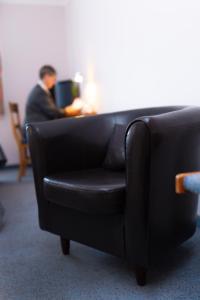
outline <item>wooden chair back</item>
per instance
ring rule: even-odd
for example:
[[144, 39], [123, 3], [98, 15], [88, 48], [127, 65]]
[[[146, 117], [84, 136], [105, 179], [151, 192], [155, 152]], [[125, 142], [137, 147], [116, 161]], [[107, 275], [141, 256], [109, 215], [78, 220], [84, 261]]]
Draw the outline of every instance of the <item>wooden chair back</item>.
[[18, 147], [19, 157], [19, 165], [18, 180], [22, 180], [21, 179], [24, 175], [25, 177], [27, 165], [31, 163], [31, 161], [29, 155], [28, 147], [27, 143], [24, 142], [23, 131], [22, 129], [20, 116], [18, 104], [15, 102], [9, 102], [9, 108], [11, 121], [11, 125], [14, 137], [16, 141]]
[[11, 120], [11, 125], [14, 137], [16, 141], [18, 146], [22, 144], [23, 144], [23, 139], [24, 141], [23, 134], [21, 124], [21, 122], [19, 110], [18, 104], [15, 102], [9, 102], [9, 108]]

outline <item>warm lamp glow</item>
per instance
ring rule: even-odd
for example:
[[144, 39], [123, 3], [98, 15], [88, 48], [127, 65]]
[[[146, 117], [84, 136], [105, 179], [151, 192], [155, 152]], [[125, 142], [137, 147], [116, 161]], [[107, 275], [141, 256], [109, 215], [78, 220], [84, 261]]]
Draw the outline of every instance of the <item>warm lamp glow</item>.
[[73, 107], [77, 110], [81, 109], [80, 110], [82, 109], [84, 105], [83, 101], [79, 98], [75, 98], [72, 104]]
[[82, 101], [82, 113], [87, 115], [88, 114], [94, 114], [98, 112], [99, 111], [100, 103], [99, 89], [95, 79], [95, 71], [94, 64], [90, 62], [88, 65], [86, 72], [86, 78], [85, 80], [80, 72], [75, 73], [74, 81], [79, 84], [80, 89], [81, 93], [81, 99], [80, 98], [78, 103], [74, 102], [75, 106], [79, 106], [81, 101]]
[[97, 86], [95, 82], [88, 82], [85, 87], [84, 96], [85, 102], [87, 107], [90, 107], [92, 112], [97, 112], [98, 108], [98, 95]]
[[74, 81], [74, 82], [82, 84], [80, 83], [83, 83], [83, 77], [80, 72], [78, 72], [75, 74]]

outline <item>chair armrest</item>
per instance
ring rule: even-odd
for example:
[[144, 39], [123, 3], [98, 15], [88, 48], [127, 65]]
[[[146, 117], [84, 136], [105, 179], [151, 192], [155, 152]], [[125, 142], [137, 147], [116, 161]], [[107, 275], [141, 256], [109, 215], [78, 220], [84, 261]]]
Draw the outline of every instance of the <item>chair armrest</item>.
[[184, 179], [188, 176], [196, 174], [200, 174], [200, 171], [198, 171], [194, 172], [183, 173], [176, 175], [175, 182], [175, 189], [177, 194], [181, 194], [187, 192], [187, 191], [184, 186]]
[[175, 193], [174, 182], [175, 176], [185, 170], [200, 170], [199, 150], [200, 148], [200, 109], [191, 107], [176, 111], [159, 115], [142, 117], [136, 120], [129, 126], [126, 136], [127, 193], [125, 216], [126, 248], [129, 256], [135, 255], [134, 260], [144, 266], [148, 263], [148, 255], [154, 247], [168, 247], [177, 245], [181, 243], [193, 234], [195, 230], [198, 197], [190, 193], [182, 195], [182, 199]]
[[127, 192], [125, 212], [125, 229], [127, 257], [128, 257], [129, 261], [133, 266], [138, 264], [144, 267], [148, 265], [147, 244], [147, 225], [148, 215], [149, 179], [150, 157], [150, 138], [149, 131], [146, 125], [143, 121], [135, 121], [128, 127], [125, 140], [126, 156], [126, 164]]

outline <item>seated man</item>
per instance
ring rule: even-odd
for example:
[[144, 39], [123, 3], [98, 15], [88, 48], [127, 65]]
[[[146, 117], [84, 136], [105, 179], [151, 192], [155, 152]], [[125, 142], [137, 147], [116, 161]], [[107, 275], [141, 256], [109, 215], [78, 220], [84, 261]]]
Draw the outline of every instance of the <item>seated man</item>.
[[46, 65], [40, 69], [39, 74], [40, 79], [37, 85], [34, 87], [29, 95], [26, 106], [25, 117], [25, 123], [46, 121], [64, 117], [69, 116], [75, 116], [81, 114], [81, 105], [73, 104], [64, 108], [57, 108], [55, 104], [54, 100], [50, 91], [54, 86], [56, 82], [56, 70], [51, 66]]

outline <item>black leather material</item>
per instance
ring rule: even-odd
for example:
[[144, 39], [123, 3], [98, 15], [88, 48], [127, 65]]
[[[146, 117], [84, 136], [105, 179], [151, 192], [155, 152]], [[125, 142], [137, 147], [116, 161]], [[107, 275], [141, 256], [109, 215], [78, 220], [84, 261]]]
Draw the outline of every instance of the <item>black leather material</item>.
[[[150, 134], [148, 128], [145, 123], [137, 121], [129, 126], [126, 137], [126, 157], [127, 165], [126, 169], [127, 185], [127, 192], [125, 212], [125, 230], [126, 252], [127, 258], [131, 265], [135, 265], [148, 266], [149, 262], [148, 228], [148, 218], [149, 194], [148, 194], [150, 182], [149, 170], [150, 166]], [[159, 214], [158, 210], [155, 215]]]
[[112, 214], [123, 213], [125, 194], [125, 174], [121, 172], [113, 172], [102, 169], [93, 169], [89, 170], [73, 171], [44, 177], [44, 194], [49, 201], [62, 206], [91, 214]]
[[0, 144], [0, 168], [5, 166], [5, 165], [7, 161], [7, 159], [5, 154]]
[[[157, 250], [162, 251], [180, 244], [193, 235], [196, 227], [197, 205], [198, 196], [188, 193], [179, 196], [175, 192], [175, 174], [187, 171], [195, 171], [200, 169], [200, 108], [177, 106], [140, 109], [81, 118], [70, 118], [53, 121], [32, 124], [28, 126], [29, 141], [32, 160], [39, 212], [39, 219], [41, 228], [64, 237], [125, 258], [131, 266], [138, 265], [147, 268]], [[125, 193], [118, 198], [119, 194], [115, 194], [116, 199], [121, 199], [114, 202], [114, 196], [108, 204], [105, 200], [101, 188], [104, 183], [100, 184], [100, 173], [106, 171], [101, 171], [113, 130], [116, 124], [122, 124], [128, 128], [124, 137], [125, 159]], [[88, 194], [93, 192], [92, 188], [95, 180], [87, 170], [96, 169], [95, 173], [98, 178], [98, 184], [95, 183], [95, 193], [94, 202], [88, 200]], [[53, 186], [54, 194], [48, 190], [49, 186], [44, 188], [44, 177], [59, 182], [60, 188]], [[80, 192], [80, 171], [84, 173], [84, 186], [87, 187], [84, 192]], [[69, 180], [73, 180], [73, 197], [69, 195]], [[112, 185], [116, 183], [116, 174], [113, 173]], [[112, 208], [114, 215], [108, 211]], [[73, 198], [75, 193], [80, 196]], [[123, 202], [123, 208], [118, 209]], [[65, 191], [68, 197], [64, 197]], [[91, 207], [91, 203], [97, 206]], [[97, 213], [102, 209], [103, 213]], [[68, 174], [65, 178], [63, 174]]]
[[103, 167], [108, 169], [121, 171], [120, 170], [125, 170], [125, 153], [124, 140], [126, 129], [126, 125], [118, 124], [115, 125], [115, 126], [109, 142], [108, 148], [105, 159], [103, 165]]

